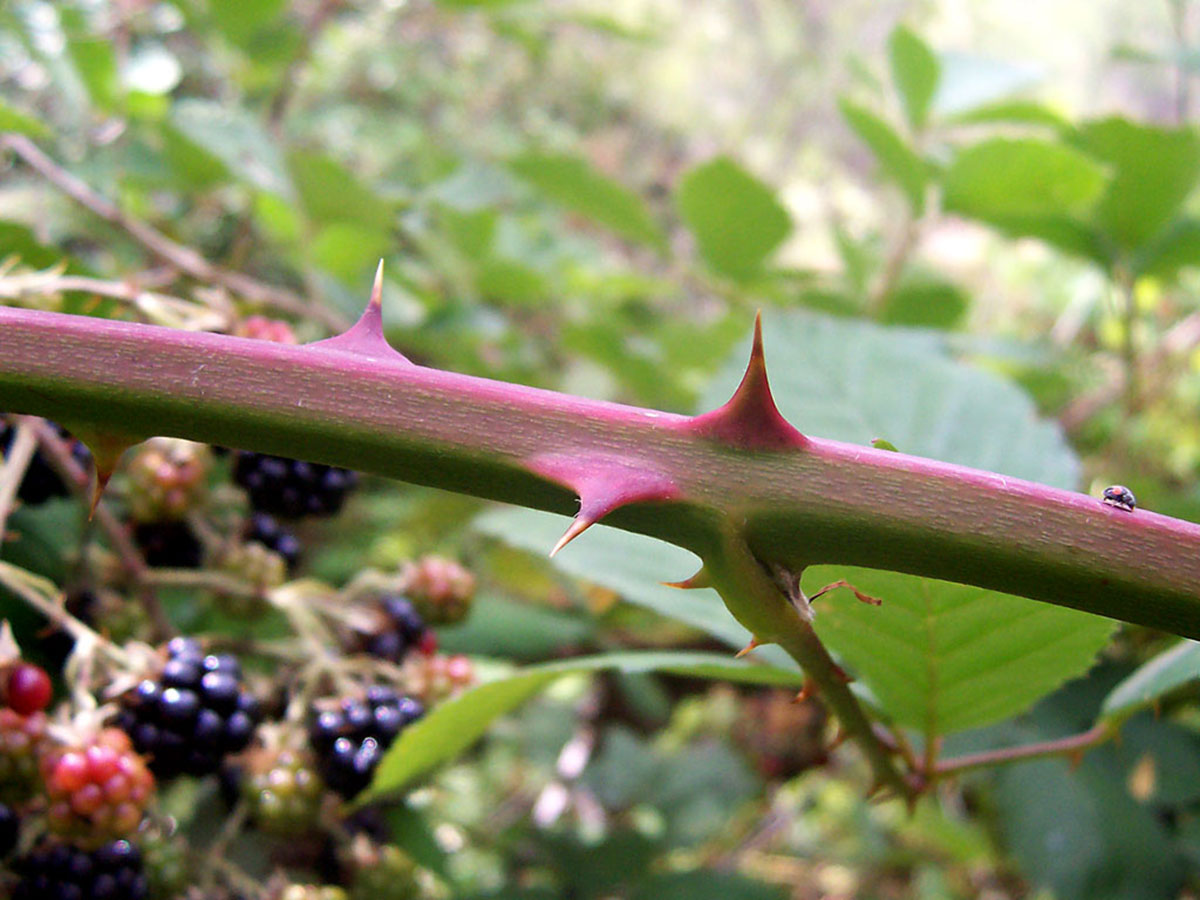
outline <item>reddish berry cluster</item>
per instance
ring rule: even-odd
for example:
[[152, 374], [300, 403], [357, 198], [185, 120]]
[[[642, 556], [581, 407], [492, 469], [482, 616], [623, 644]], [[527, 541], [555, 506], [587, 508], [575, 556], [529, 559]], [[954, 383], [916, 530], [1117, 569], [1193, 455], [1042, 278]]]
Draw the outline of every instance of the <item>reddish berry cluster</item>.
[[427, 555], [405, 566], [401, 574], [401, 579], [405, 592], [427, 622], [438, 625], [460, 622], [468, 614], [474, 597], [476, 585], [474, 576], [460, 564], [452, 560], [434, 555]]
[[47, 804], [47, 826], [54, 833], [88, 844], [131, 835], [140, 823], [154, 788], [154, 779], [142, 758], [135, 753], [128, 737], [120, 729], [103, 729], [89, 744], [71, 747], [57, 747], [43, 754], [40, 763]]

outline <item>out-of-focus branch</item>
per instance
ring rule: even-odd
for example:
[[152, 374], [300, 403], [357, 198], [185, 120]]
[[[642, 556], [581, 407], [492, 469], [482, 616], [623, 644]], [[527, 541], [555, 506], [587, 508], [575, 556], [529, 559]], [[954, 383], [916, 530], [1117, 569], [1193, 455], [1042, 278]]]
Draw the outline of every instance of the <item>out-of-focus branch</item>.
[[219, 285], [252, 302], [262, 304], [297, 315], [312, 317], [336, 332], [344, 329], [348, 323], [338, 313], [313, 303], [288, 290], [263, 283], [247, 275], [216, 266], [195, 250], [172, 240], [151, 226], [128, 215], [81, 180], [60, 166], [25, 136], [11, 133], [0, 134], [0, 147], [8, 149], [70, 198], [106, 221], [120, 228], [154, 255], [191, 277], [203, 282]]

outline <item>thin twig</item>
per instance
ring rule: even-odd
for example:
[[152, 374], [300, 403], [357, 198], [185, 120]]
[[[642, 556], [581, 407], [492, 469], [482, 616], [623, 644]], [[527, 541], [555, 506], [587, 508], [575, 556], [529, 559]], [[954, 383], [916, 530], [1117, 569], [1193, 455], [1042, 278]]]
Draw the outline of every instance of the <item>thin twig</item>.
[[3, 458], [3, 464], [0, 468], [0, 556], [3, 556], [3, 543], [7, 519], [14, 506], [19, 489], [34, 454], [37, 442], [36, 436], [29, 426], [22, 424], [17, 427], [16, 434], [7, 452]]
[[22, 134], [0, 134], [0, 147], [6, 147], [65, 194], [103, 219], [120, 228], [149, 251], [176, 268], [197, 280], [220, 285], [252, 302], [264, 304], [293, 314], [315, 318], [334, 331], [344, 330], [349, 324], [336, 312], [308, 302], [291, 291], [263, 283], [243, 273], [227, 270], [211, 263], [195, 250], [172, 240], [151, 226], [128, 215], [81, 180], [60, 166]]
[[983, 751], [939, 761], [933, 771], [935, 777], [942, 777], [972, 769], [988, 767], [1049, 756], [1078, 756], [1088, 749], [1104, 742], [1115, 736], [1115, 731], [1109, 723], [1101, 722], [1085, 732], [1063, 738], [1012, 747]]

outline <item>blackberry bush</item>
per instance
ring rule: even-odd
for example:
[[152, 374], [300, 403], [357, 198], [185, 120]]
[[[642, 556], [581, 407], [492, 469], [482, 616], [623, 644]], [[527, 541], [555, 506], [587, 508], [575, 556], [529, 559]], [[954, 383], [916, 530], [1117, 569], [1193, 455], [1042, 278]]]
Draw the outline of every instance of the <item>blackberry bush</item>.
[[392, 593], [381, 596], [375, 605], [376, 628], [362, 636], [362, 650], [374, 657], [396, 663], [402, 662], [413, 649], [428, 650], [431, 645], [433, 635], [411, 601], [405, 595]]
[[135, 747], [150, 757], [153, 772], [167, 779], [180, 774], [203, 775], [216, 771], [227, 756], [245, 749], [249, 745], [259, 718], [259, 704], [243, 685], [241, 668], [237, 658], [226, 654], [206, 654], [199, 643], [193, 640], [178, 638], [168, 644], [166, 661], [157, 678], [146, 678], [123, 698], [123, 706], [115, 722], [132, 740]]
[[67, 844], [49, 843], [39, 846], [13, 865], [19, 879], [13, 891], [12, 900], [145, 900], [150, 897], [141, 854], [137, 847], [127, 840], [117, 840], [90, 852]]
[[330, 789], [347, 799], [356, 795], [368, 785], [383, 754], [405, 728], [424, 714], [424, 706], [413, 698], [401, 695], [391, 688], [376, 685], [369, 688], [363, 697], [345, 698], [330, 705], [322, 704], [313, 710], [309, 728], [309, 738], [317, 757], [320, 774]]
[[284, 835], [299, 834], [311, 830], [317, 822], [324, 793], [324, 785], [315, 769], [315, 762], [309, 752], [288, 748], [263, 748], [250, 755], [241, 783], [241, 789], [253, 820], [260, 829], [269, 833]]
[[253, 510], [292, 519], [308, 516], [331, 516], [340, 510], [349, 491], [357, 485], [358, 477], [355, 472], [335, 467], [246, 451], [235, 451], [233, 472], [235, 481], [246, 490]]

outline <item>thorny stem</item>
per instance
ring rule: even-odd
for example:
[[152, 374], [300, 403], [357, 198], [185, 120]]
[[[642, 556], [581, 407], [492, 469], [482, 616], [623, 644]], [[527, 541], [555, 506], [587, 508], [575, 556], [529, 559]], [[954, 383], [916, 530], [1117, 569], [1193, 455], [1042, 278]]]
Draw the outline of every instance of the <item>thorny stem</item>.
[[[141, 554], [131, 541], [124, 527], [102, 500], [96, 506], [94, 516], [115, 550], [124, 570], [137, 587], [137, 596], [150, 622], [153, 640], [162, 640], [174, 633], [174, 628], [148, 578], [150, 571]], [[39, 444], [47, 460], [67, 485], [86, 503], [90, 502], [90, 477], [73, 457], [66, 444], [46, 421], [26, 416], [23, 421], [30, 422], [36, 433]]]
[[1061, 756], [1076, 757], [1088, 749], [1103, 743], [1115, 736], [1116, 730], [1112, 723], [1105, 721], [1097, 724], [1087, 731], [1068, 737], [1006, 748], [1001, 748], [940, 760], [932, 770], [933, 778], [939, 778], [974, 769], [1050, 756]]
[[297, 315], [314, 317], [335, 332], [349, 324], [338, 314], [322, 306], [310, 302], [288, 290], [263, 283], [242, 273], [225, 269], [211, 263], [195, 250], [172, 240], [151, 226], [128, 215], [81, 180], [60, 166], [27, 137], [13, 133], [0, 134], [0, 148], [7, 148], [70, 198], [106, 221], [118, 227], [157, 257], [197, 280], [219, 285], [252, 302], [263, 304]]

